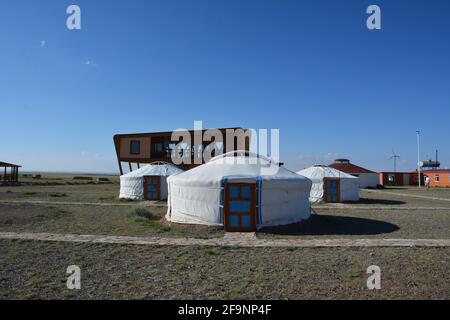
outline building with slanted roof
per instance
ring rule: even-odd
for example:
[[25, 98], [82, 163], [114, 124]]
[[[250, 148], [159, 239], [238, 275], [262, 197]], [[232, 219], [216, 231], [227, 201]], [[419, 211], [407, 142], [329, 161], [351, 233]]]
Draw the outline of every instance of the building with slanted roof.
[[[173, 163], [172, 153], [183, 138], [173, 140], [172, 135], [178, 131], [123, 134], [116, 134], [114, 137], [114, 142], [120, 174], [124, 174], [122, 166], [123, 162], [128, 163], [129, 171], [133, 171], [132, 164], [135, 164], [139, 170], [141, 164], [148, 164], [159, 161], [167, 162], [176, 165], [185, 170], [201, 165], [204, 161], [202, 153], [209, 145], [215, 145], [218, 150], [212, 151], [212, 156], [236, 150], [250, 150], [251, 136], [251, 131], [238, 127], [228, 128], [215, 129], [209, 133], [216, 131], [222, 135], [221, 140], [214, 137], [208, 141], [201, 140], [196, 142], [196, 137], [202, 138], [206, 134], [207, 130], [191, 130], [187, 131], [187, 136], [190, 137], [190, 144], [186, 144], [181, 150], [177, 150], [182, 156], [189, 159], [188, 163], [178, 164]], [[231, 143], [227, 143], [227, 136]]]
[[370, 170], [353, 164], [347, 159], [336, 159], [333, 164], [331, 164], [328, 166], [337, 170], [341, 171], [359, 178], [359, 188], [376, 187], [379, 183], [379, 174], [375, 172]]

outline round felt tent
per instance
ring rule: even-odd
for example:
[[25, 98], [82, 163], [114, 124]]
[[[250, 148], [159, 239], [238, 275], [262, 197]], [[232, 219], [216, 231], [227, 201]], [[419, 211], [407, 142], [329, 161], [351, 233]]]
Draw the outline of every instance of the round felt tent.
[[163, 162], [155, 162], [123, 175], [120, 178], [120, 198], [124, 198], [140, 200], [146, 199], [147, 200], [162, 200], [167, 199], [167, 177], [176, 174], [183, 172], [183, 170], [171, 164]]
[[297, 172], [298, 174], [311, 180], [313, 184], [311, 189], [310, 198], [310, 202], [314, 203], [327, 202], [332, 202], [357, 201], [360, 199], [359, 194], [359, 179], [356, 177], [330, 167], [322, 165], [316, 165]]
[[253, 231], [262, 227], [288, 224], [309, 218], [310, 214], [310, 208], [308, 198], [311, 185], [311, 181], [286, 169], [269, 159], [247, 151], [234, 151], [213, 158], [210, 162], [180, 174], [168, 178], [168, 186], [169, 190], [167, 220], [172, 222], [216, 226], [224, 226], [227, 231]]

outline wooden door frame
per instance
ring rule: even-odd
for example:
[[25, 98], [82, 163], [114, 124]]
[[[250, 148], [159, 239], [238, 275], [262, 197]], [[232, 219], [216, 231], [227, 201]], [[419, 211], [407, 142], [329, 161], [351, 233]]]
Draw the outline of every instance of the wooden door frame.
[[[331, 203], [340, 203], [341, 201], [341, 194], [340, 190], [341, 190], [340, 182], [341, 182], [339, 178], [324, 178], [323, 181], [323, 189], [324, 193], [323, 196], [324, 202]], [[326, 181], [335, 181], [337, 182], [336, 195], [336, 201], [334, 202], [328, 202], [327, 199], [326, 185]]]
[[147, 179], [150, 178], [156, 178], [158, 179], [158, 183], [156, 185], [156, 192], [158, 196], [157, 198], [159, 198], [156, 200], [160, 200], [161, 196], [161, 176], [149, 175], [145, 175], [147, 176], [143, 176], [144, 182], [144, 194], [143, 196], [145, 200], [148, 200], [155, 201], [155, 199], [149, 199], [147, 198], [148, 186], [149, 185]]
[[[223, 202], [224, 219], [223, 223], [225, 231], [230, 232], [255, 232], [257, 228], [257, 188], [256, 183], [250, 182], [234, 182], [230, 181], [226, 183], [224, 190], [224, 204]], [[231, 228], [228, 226], [229, 210], [229, 205], [228, 205], [230, 201], [240, 201], [250, 201], [250, 208], [253, 209], [253, 216], [250, 211], [248, 214], [238, 213], [234, 213], [231, 215], [236, 215], [240, 217], [244, 215], [249, 215], [251, 218], [251, 229], [243, 229], [241, 226], [241, 221], [239, 218], [238, 227], [236, 228]], [[239, 194], [239, 198], [231, 198], [229, 190], [231, 186], [239, 186], [239, 192], [240, 194], [240, 186], [248, 186], [250, 189], [250, 197], [248, 199], [241, 199]]]

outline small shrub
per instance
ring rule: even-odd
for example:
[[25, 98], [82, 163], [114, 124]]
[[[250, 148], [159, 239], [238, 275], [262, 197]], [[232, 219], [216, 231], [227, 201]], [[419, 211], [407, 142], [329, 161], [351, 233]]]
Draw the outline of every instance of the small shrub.
[[115, 197], [113, 196], [106, 196], [102, 197], [100, 197], [97, 199], [101, 201], [114, 200]]
[[153, 217], [152, 213], [150, 212], [146, 209], [142, 207], [137, 207], [139, 208], [134, 208], [129, 211], [128, 214], [128, 218], [129, 218], [135, 221], [147, 221], [152, 219]]
[[73, 179], [76, 180], [93, 180], [93, 177], [83, 176], [74, 176]]
[[52, 197], [65, 197], [68, 195], [65, 193], [50, 193], [49, 196]]

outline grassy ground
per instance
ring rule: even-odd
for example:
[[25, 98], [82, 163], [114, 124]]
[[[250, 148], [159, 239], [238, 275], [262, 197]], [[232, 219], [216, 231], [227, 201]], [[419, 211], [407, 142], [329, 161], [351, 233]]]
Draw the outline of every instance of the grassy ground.
[[339, 209], [332, 210], [316, 209], [316, 214], [313, 214], [308, 220], [295, 224], [273, 228], [265, 228], [258, 233], [258, 237], [271, 238], [283, 238], [287, 237], [306, 238], [392, 238], [437, 239], [450, 237], [450, 212], [445, 210], [387, 210], [379, 209], [375, 210]]
[[[261, 298], [276, 299], [346, 299], [361, 298], [450, 299], [450, 248], [248, 248], [168, 247], [44, 242], [0, 240], [0, 298], [38, 299], [65, 298], [141, 298], [158, 299], [167, 298], [206, 299], [211, 298], [248, 299]], [[147, 236], [222, 237], [223, 231], [194, 226], [169, 225], [159, 222], [167, 210], [160, 207], [146, 207], [147, 212], [130, 214], [135, 208], [142, 208], [142, 203], [130, 202], [123, 206], [72, 205], [67, 202], [100, 202], [106, 204], [117, 204], [119, 184], [66, 184], [70, 179], [60, 180], [61, 185], [33, 185], [17, 187], [0, 187], [0, 200], [46, 200], [56, 204], [0, 203], [0, 231]], [[332, 208], [328, 205], [319, 206], [310, 220], [295, 225], [263, 230], [257, 237], [337, 238], [448, 238], [450, 227], [450, 207], [448, 202], [412, 198], [362, 191], [362, 202], [352, 205], [356, 209]], [[65, 290], [66, 267], [74, 263], [82, 268], [82, 291]], [[382, 269], [382, 289], [376, 292], [366, 289], [366, 268], [374, 263]], [[448, 198], [450, 190], [440, 190], [421, 194]], [[387, 191], [415, 194], [415, 190], [396, 188]], [[396, 210], [422, 206], [429, 209]]]
[[98, 178], [106, 178], [115, 183], [119, 183], [119, 176], [115, 175], [84, 174], [80, 174], [74, 173], [75, 174], [61, 173], [21, 173], [19, 176], [19, 181], [24, 184], [41, 185], [62, 185], [71, 184], [69, 185], [78, 184], [92, 184], [96, 183]]
[[42, 201], [40, 200], [59, 202], [91, 202], [95, 203], [99, 202], [104, 203], [116, 203], [121, 202], [118, 197], [119, 189], [119, 184], [81, 184], [79, 185], [35, 186], [0, 187], [0, 200], [17, 200]]
[[[65, 233], [86, 234], [102, 234], [132, 236], [151, 236], [218, 237], [223, 235], [222, 231], [196, 226], [167, 225], [159, 222], [166, 212], [166, 208], [147, 207], [153, 218], [137, 220], [128, 218], [129, 210], [143, 203], [135, 202], [125, 202], [126, 206], [96, 206], [65, 204], [58, 203], [79, 202], [113, 204], [118, 203], [118, 184], [87, 184], [81, 185], [0, 187], [0, 199], [7, 199], [24, 201], [43, 200], [51, 201], [57, 203], [51, 205], [19, 203], [9, 204], [0, 203], [0, 231]], [[315, 213], [309, 220], [289, 226], [265, 229], [257, 234], [261, 237], [278, 238], [282, 237], [327, 238], [448, 238], [450, 227], [450, 202], [406, 197], [389, 194], [378, 194], [369, 190], [362, 190], [362, 202], [353, 204], [354, 209], [332, 208], [328, 205], [321, 205], [314, 209]], [[401, 192], [412, 193], [417, 189], [400, 188]], [[450, 190], [444, 189], [438, 192], [446, 197]], [[398, 192], [399, 188], [388, 188], [385, 192]], [[421, 209], [395, 210], [415, 207], [440, 209]]]
[[[450, 248], [421, 249], [417, 248], [324, 248], [318, 249], [248, 248], [244, 249], [181, 247], [163, 247], [120, 245], [59, 243], [0, 240], [0, 299], [177, 299], [385, 299], [450, 299], [450, 266]], [[66, 290], [66, 267], [74, 264], [81, 267], [81, 291]], [[366, 289], [367, 267], [375, 264], [381, 268], [381, 290], [373, 291]]]
[[151, 214], [151, 218], [137, 219], [131, 215], [137, 207], [132, 205], [126, 207], [106, 206], [53, 205], [7, 204], [0, 204], [0, 231], [9, 232], [34, 232], [84, 234], [135, 236], [191, 237], [204, 238], [223, 236], [223, 231], [215, 229], [192, 225], [166, 224], [159, 221], [166, 214], [167, 208], [161, 207], [151, 207], [144, 209]]

